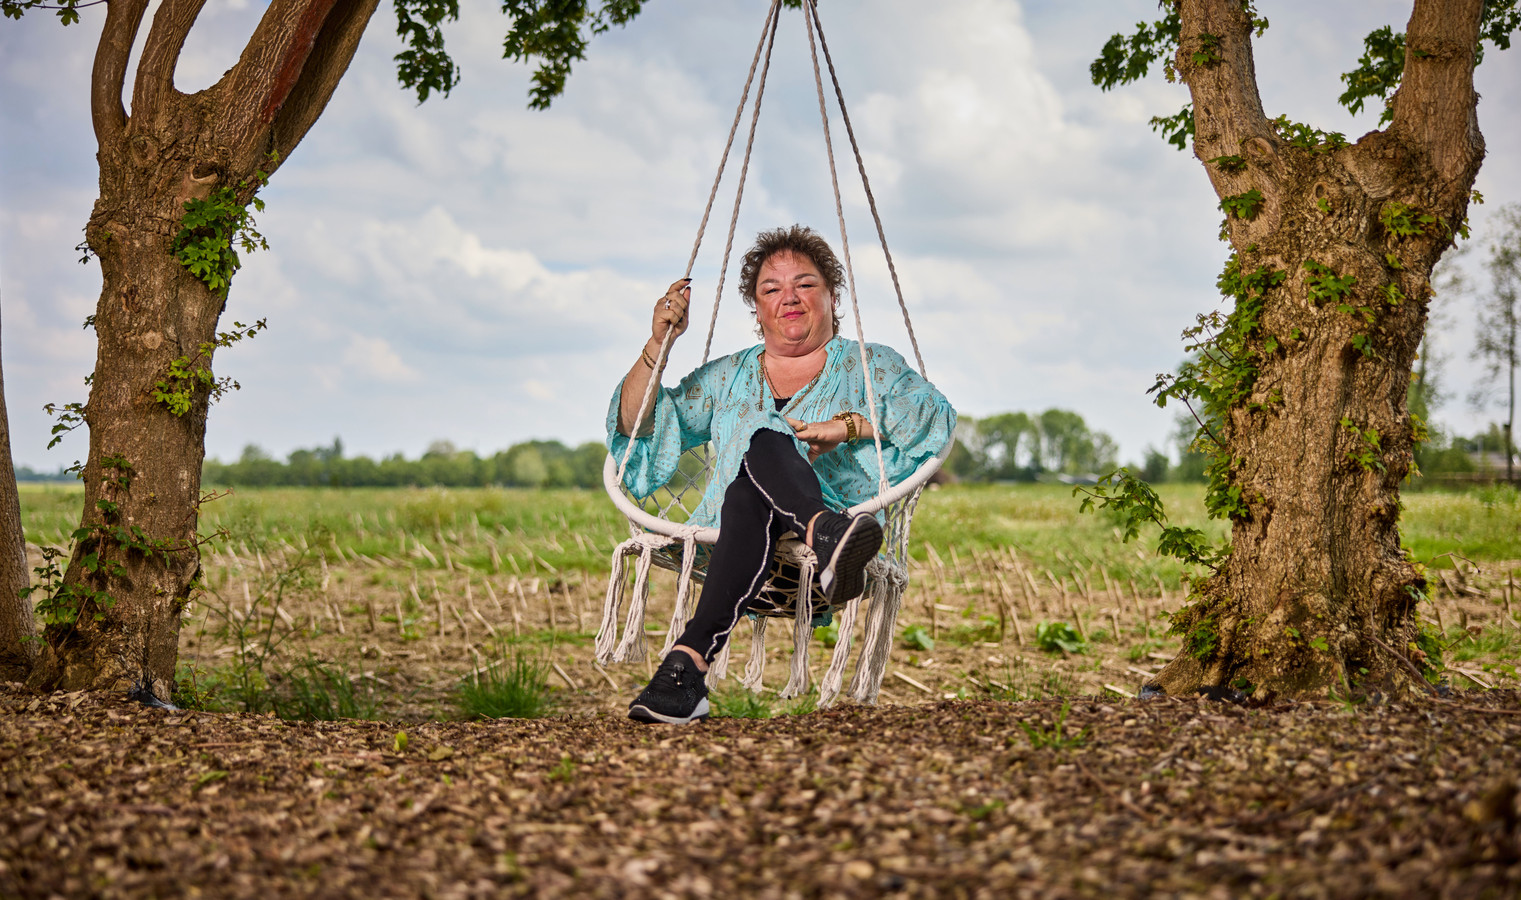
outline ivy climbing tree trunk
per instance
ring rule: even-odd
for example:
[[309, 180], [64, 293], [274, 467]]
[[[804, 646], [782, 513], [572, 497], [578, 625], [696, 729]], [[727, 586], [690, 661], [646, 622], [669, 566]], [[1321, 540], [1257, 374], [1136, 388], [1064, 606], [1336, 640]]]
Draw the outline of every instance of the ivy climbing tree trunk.
[[1399, 485], [1410, 469], [1421, 429], [1406, 410], [1407, 385], [1426, 321], [1430, 272], [1463, 220], [1484, 152], [1472, 79], [1482, 0], [1414, 0], [1402, 86], [1392, 101], [1393, 123], [1351, 145], [1305, 128], [1273, 123], [1264, 115], [1258, 95], [1251, 44], [1252, 20], [1238, 0], [1181, 0], [1177, 68], [1192, 92], [1196, 152], [1227, 212], [1233, 260], [1221, 282], [1237, 308], [1222, 328], [1240, 338], [1229, 361], [1225, 407], [1207, 441], [1218, 443], [1211, 499], [1231, 515], [1232, 550], [1212, 577], [1194, 583], [1191, 602], [1173, 621], [1184, 637], [1184, 650], [1152, 680], [1172, 695], [1210, 686], [1251, 686], [1270, 694], [1305, 697], [1352, 685], [1406, 693], [1418, 688], [1409, 662], [1416, 633], [1415, 607], [1426, 587], [1422, 572], [1401, 550]]
[[24, 535], [19, 505], [19, 497], [10, 445], [7, 410], [4, 393], [3, 374], [0, 374], [0, 680], [17, 681], [26, 679], [36, 655], [34, 619], [31, 604], [21, 592], [29, 585]]
[[[80, 414], [89, 430], [83, 517], [67, 570], [39, 604], [49, 625], [29, 683], [42, 688], [145, 689], [166, 701], [173, 687], [181, 615], [199, 571], [198, 532], [201, 469], [218, 323], [226, 303], [226, 286], [187, 270], [175, 250], [188, 236], [213, 249], [208, 268], [230, 278], [235, 257], [215, 254], [215, 237], [228, 237], [263, 176], [276, 170], [317, 119], [350, 61], [378, 0], [272, 0], [236, 65], [211, 87], [190, 96], [174, 89], [174, 65], [205, 0], [162, 0], [143, 41], [128, 114], [121, 100], [130, 55], [150, 0], [110, 0], [92, 75], [92, 117], [99, 148], [100, 194], [86, 228], [87, 243], [100, 262], [104, 284], [93, 320], [99, 347], [89, 397]], [[187, 233], [185, 215], [188, 201], [207, 201], [228, 215]]]

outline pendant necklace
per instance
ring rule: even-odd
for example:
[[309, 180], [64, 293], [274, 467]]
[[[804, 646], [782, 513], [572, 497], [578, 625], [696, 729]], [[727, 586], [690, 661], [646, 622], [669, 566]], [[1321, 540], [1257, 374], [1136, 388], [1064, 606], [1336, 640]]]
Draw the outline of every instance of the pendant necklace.
[[[783, 414], [796, 408], [801, 400], [814, 388], [822, 376], [825, 366], [821, 365], [820, 369], [805, 387], [800, 391], [794, 394], [783, 410]], [[764, 387], [773, 397], [777, 397], [778, 392], [769, 375], [765, 361], [766, 354], [763, 349], [758, 359]], [[827, 355], [825, 361], [827, 365]]]

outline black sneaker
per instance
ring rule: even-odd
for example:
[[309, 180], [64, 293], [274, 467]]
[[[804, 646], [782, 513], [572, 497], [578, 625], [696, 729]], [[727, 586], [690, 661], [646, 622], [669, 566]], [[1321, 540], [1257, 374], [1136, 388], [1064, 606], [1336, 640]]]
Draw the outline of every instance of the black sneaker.
[[665, 658], [646, 687], [629, 706], [629, 718], [646, 723], [663, 723], [681, 725], [708, 718], [710, 711], [704, 673], [698, 670], [691, 656], [681, 650], [673, 650]]
[[832, 604], [852, 600], [863, 592], [866, 566], [877, 553], [883, 542], [883, 529], [874, 516], [863, 512], [853, 517], [826, 511], [814, 523], [813, 549], [821, 564], [819, 583], [828, 601]]

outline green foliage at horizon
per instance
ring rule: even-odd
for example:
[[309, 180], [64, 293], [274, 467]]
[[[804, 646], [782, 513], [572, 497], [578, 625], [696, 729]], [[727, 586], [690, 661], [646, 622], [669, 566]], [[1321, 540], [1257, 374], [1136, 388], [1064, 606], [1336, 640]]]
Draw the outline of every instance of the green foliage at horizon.
[[966, 416], [958, 416], [957, 444], [943, 468], [960, 479], [972, 481], [1035, 481], [1055, 475], [1078, 475], [1102, 470], [1116, 464], [1117, 446], [1107, 433], [1092, 429], [1079, 413], [1053, 408], [1038, 414], [1007, 412], [976, 419]]
[[203, 464], [203, 481], [207, 486], [226, 487], [322, 486], [337, 487], [484, 487], [494, 485], [516, 487], [601, 487], [605, 446], [590, 441], [572, 449], [556, 441], [526, 441], [484, 458], [469, 450], [459, 450], [449, 441], [437, 441], [415, 461], [395, 453], [377, 461], [366, 456], [345, 457], [341, 440], [335, 439], [331, 446], [294, 450], [282, 464], [255, 445], [247, 445], [237, 462], [225, 463], [213, 458]]

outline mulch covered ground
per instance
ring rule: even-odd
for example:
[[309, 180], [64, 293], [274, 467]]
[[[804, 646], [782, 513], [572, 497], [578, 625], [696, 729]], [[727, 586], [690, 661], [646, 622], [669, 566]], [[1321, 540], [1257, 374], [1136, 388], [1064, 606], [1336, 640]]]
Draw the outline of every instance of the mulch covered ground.
[[1297, 704], [1252, 710], [1200, 700], [1075, 701], [1059, 728], [1060, 703], [951, 702], [920, 707], [849, 708], [770, 720], [719, 720], [682, 729], [640, 726], [609, 716], [473, 724], [285, 723], [269, 717], [157, 711], [109, 695], [38, 695], [0, 686], [0, 897], [533, 896], [989, 897], [1052, 896], [1514, 897], [1521, 893], [1521, 850], [1514, 785], [1521, 768], [1521, 693], [1493, 692], [1388, 705]]

